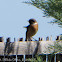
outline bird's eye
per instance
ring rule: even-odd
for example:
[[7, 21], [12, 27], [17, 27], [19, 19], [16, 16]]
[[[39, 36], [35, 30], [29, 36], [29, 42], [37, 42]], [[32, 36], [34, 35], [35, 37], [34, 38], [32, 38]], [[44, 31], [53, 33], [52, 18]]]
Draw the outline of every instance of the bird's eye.
[[32, 22], [35, 22], [33, 19]]

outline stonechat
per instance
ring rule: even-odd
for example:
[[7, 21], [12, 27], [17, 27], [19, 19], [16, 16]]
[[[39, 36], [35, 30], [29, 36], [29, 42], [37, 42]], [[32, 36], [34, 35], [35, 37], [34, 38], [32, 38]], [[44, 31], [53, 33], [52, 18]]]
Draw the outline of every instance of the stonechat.
[[31, 19], [27, 22], [29, 22], [29, 25], [26, 27], [24, 28], [27, 28], [26, 35], [26, 41], [32, 41], [32, 37], [37, 33], [38, 29], [38, 24], [36, 20], [35, 19]]

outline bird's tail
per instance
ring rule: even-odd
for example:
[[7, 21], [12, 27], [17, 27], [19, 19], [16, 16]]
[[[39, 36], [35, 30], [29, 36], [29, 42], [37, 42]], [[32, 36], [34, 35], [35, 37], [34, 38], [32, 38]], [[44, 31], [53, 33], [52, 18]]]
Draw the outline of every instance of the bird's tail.
[[27, 28], [27, 26], [22, 27], [25, 28]]

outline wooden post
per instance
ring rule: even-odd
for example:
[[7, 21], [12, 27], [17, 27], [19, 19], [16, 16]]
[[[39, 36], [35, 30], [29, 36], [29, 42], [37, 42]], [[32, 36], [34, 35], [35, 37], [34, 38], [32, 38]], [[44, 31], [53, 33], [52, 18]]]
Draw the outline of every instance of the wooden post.
[[46, 41], [49, 41], [49, 37], [46, 37]]
[[0, 37], [0, 42], [3, 42], [4, 41], [3, 37]]
[[60, 36], [58, 36], [57, 35], [56, 40], [60, 40]]
[[16, 41], [15, 37], [14, 39], [14, 43]]
[[19, 38], [19, 41], [23, 41], [23, 38]]
[[52, 34], [50, 37], [50, 41], [52, 41]]
[[39, 36], [39, 41], [41, 41], [41, 38]]
[[10, 42], [10, 38], [11, 37], [7, 38], [7, 42]]
[[41, 42], [42, 41], [45, 39], [41, 38]]

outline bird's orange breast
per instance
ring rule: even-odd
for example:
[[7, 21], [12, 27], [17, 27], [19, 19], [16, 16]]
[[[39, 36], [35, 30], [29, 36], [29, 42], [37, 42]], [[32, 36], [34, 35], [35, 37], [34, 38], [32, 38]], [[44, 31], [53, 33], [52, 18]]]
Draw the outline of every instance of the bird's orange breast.
[[31, 37], [35, 35], [37, 33], [38, 29], [38, 24], [32, 25], [34, 24], [30, 25], [27, 27], [27, 36]]

